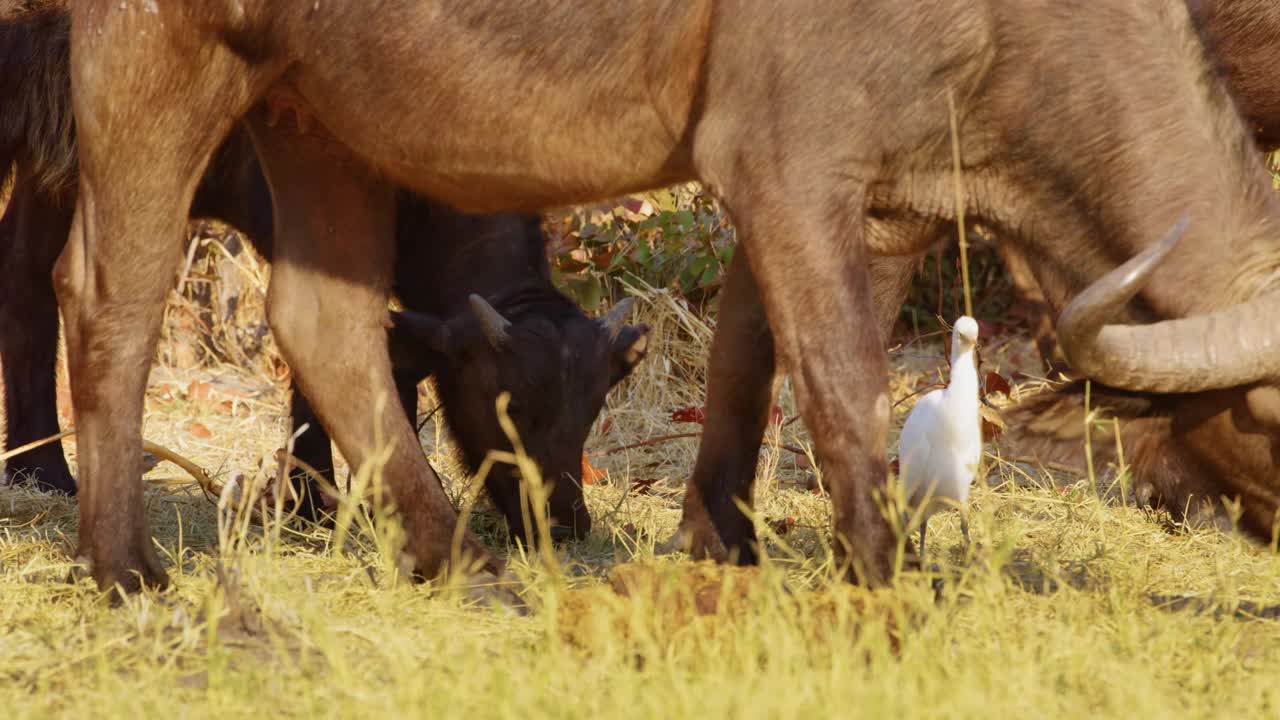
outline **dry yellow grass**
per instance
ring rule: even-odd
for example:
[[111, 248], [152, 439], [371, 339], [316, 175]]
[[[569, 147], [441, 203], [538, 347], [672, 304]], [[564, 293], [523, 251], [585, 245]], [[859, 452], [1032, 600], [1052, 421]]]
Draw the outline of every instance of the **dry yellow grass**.
[[[868, 592], [828, 581], [829, 503], [811, 490], [811, 471], [791, 452], [768, 446], [761, 455], [758, 508], [771, 559], [759, 570], [735, 570], [653, 555], [653, 544], [673, 531], [697, 440], [677, 440], [593, 459], [609, 476], [586, 489], [596, 526], [588, 540], [560, 549], [561, 577], [520, 556], [509, 558], [533, 612], [526, 616], [465, 605], [455, 596], [397, 582], [386, 548], [395, 523], [362, 524], [341, 544], [327, 531], [258, 526], [203, 495], [183, 473], [163, 462], [149, 473], [148, 514], [174, 588], [109, 607], [87, 581], [67, 582], [77, 530], [74, 501], [0, 487], [0, 704], [7, 717], [298, 716], [567, 717], [1125, 716], [1274, 716], [1280, 705], [1280, 623], [1248, 617], [1260, 607], [1280, 603], [1280, 557], [1236, 537], [1209, 531], [1170, 532], [1159, 516], [1099, 500], [1085, 480], [997, 462], [974, 498], [974, 548], [962, 547], [955, 515], [941, 515], [931, 525], [946, 589], [935, 599], [928, 577], [908, 572], [890, 589]], [[224, 365], [202, 372], [156, 368], [145, 421], [145, 435], [245, 489], [271, 475], [286, 426], [282, 386]], [[672, 408], [700, 403], [710, 328], [665, 292], [638, 290], [639, 318], [655, 327], [655, 343], [639, 375], [612, 395], [588, 452], [697, 428], [671, 423]], [[893, 391], [902, 398], [944, 363], [938, 344], [919, 343], [894, 353]], [[464, 484], [443, 427], [428, 422], [423, 444], [459, 498]], [[1199, 598], [1180, 612], [1158, 608], [1153, 594]], [[781, 430], [781, 442], [808, 447], [801, 422]], [[482, 511], [471, 523], [497, 545], [494, 517]], [[787, 416], [796, 412], [785, 382], [779, 392]], [[912, 403], [897, 407], [899, 423]]]

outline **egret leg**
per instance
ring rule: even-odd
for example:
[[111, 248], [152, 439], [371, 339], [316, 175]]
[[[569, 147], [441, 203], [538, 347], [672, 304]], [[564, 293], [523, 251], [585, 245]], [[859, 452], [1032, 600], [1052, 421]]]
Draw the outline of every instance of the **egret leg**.
[[920, 567], [923, 572], [927, 567], [925, 560], [925, 542], [927, 526], [927, 519], [923, 519], [921, 523], [919, 545]]
[[962, 535], [966, 546], [971, 546], [967, 513], [962, 510], [960, 520]]

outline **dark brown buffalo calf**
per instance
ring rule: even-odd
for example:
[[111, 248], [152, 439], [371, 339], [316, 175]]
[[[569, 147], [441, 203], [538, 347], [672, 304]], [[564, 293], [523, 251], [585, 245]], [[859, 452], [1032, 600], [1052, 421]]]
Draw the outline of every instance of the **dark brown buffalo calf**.
[[[490, 449], [510, 450], [510, 442], [498, 426], [494, 403], [501, 391], [513, 394], [510, 410], [524, 446], [552, 486], [548, 508], [553, 537], [581, 536], [591, 528], [580, 483], [582, 445], [609, 387], [627, 374], [644, 353], [646, 327], [626, 325], [622, 306], [596, 322], [552, 286], [537, 215], [467, 215], [405, 193], [399, 198], [396, 235], [400, 238], [394, 291], [406, 306], [393, 333], [398, 395], [409, 418], [416, 416], [418, 381], [433, 374], [444, 399], [444, 412], [469, 469], [475, 472]], [[0, 285], [0, 354], [4, 366], [8, 446], [17, 446], [59, 431], [53, 396], [58, 310], [48, 276], [65, 242], [75, 198], [75, 151], [68, 96], [66, 17], [52, 14], [0, 26], [0, 166], [18, 168], [13, 197], [0, 223], [0, 270], [9, 281]], [[192, 215], [222, 218], [245, 231], [265, 258], [273, 256], [271, 198], [246, 134], [237, 130], [217, 152], [193, 201]], [[77, 489], [58, 445], [49, 445], [10, 459], [7, 475], [71, 494]], [[295, 455], [333, 480], [330, 441], [300, 393], [294, 393], [291, 411], [295, 426], [312, 425], [296, 442]], [[502, 468], [486, 477], [486, 486], [516, 539], [526, 537], [518, 475]], [[293, 479], [303, 491], [300, 513], [314, 518], [318, 493], [299, 473]]]

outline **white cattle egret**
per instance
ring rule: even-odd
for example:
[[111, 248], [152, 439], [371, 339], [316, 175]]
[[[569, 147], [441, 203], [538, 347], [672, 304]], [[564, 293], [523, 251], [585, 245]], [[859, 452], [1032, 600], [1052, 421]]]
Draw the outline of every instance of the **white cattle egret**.
[[920, 559], [923, 568], [926, 526], [930, 515], [949, 504], [961, 507], [962, 531], [968, 541], [968, 527], [963, 511], [981, 456], [982, 446], [979, 407], [979, 391], [975, 352], [979, 328], [973, 317], [963, 316], [954, 323], [951, 353], [951, 375], [948, 387], [932, 391], [919, 401], [907, 418], [899, 438], [899, 476], [909, 508], [921, 513], [920, 542]]

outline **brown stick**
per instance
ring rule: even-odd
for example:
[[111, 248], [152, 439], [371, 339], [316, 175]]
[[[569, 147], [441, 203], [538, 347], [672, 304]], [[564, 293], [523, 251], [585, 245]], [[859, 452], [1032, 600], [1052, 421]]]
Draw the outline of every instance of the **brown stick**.
[[[205, 471], [193, 462], [178, 454], [152, 442], [143, 440], [143, 450], [172, 463], [178, 466], [192, 476], [205, 492], [217, 496], [219, 491], [212, 479]], [[28, 443], [0, 454], [0, 462], [25, 452], [60, 440], [77, 433], [76, 428], [71, 428], [57, 434]]]
[[[600, 457], [619, 452], [654, 445], [678, 439], [700, 438], [702, 433], [681, 433], [662, 436], [635, 443], [618, 446], [584, 454], [588, 458]], [[807, 457], [808, 453], [802, 449], [792, 445], [765, 440], [764, 442], [771, 446], [783, 449], [801, 456]]]
[[922, 388], [917, 389], [894, 402], [893, 407], [895, 408], [899, 405], [912, 397], [934, 389], [944, 388], [947, 386], [942, 383], [931, 383]]
[[635, 443], [622, 445], [595, 452], [586, 453], [586, 457], [590, 458], [599, 457], [627, 450], [654, 445], [673, 440], [691, 438], [697, 438], [701, 437], [701, 433], [681, 433], [662, 436]]
[[0, 453], [0, 462], [5, 461], [11, 458], [28, 451], [60, 440], [77, 432], [73, 428], [39, 440], [33, 441], [13, 449]]
[[965, 307], [965, 315], [972, 317], [973, 313], [971, 298], [969, 270], [967, 251], [968, 246], [965, 223], [965, 192], [962, 175], [961, 151], [959, 141], [958, 122], [954, 94], [948, 86], [947, 97], [949, 113], [954, 172], [955, 213], [958, 228]]
[[205, 492], [216, 497], [220, 494], [220, 489], [206, 472], [192, 461], [178, 454], [152, 442], [143, 440], [143, 449], [162, 459], [173, 463], [191, 475]]

